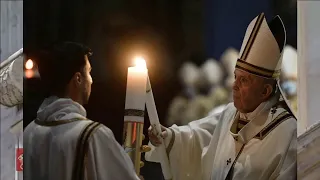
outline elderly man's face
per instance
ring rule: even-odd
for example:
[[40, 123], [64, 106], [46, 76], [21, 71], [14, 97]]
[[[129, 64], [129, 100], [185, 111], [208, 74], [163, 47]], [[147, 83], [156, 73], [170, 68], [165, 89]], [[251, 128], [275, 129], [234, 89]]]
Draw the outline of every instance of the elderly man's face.
[[241, 112], [244, 113], [248, 113], [254, 111], [264, 100], [263, 92], [264, 90], [264, 83], [262, 78], [253, 75], [247, 72], [236, 69], [235, 72], [235, 79], [233, 87], [233, 98], [235, 107]]

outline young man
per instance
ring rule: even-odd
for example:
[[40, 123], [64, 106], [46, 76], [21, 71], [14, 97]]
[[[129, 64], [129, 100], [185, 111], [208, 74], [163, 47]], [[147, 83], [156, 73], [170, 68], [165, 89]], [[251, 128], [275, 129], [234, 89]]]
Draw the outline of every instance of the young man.
[[[297, 122], [286, 102], [279, 85], [279, 81], [281, 62], [281, 53], [285, 44], [285, 31], [281, 19], [277, 16], [268, 24], [263, 14], [259, 14], [248, 26], [241, 49], [239, 58], [236, 64], [235, 77], [233, 88], [233, 98], [234, 102], [229, 104], [222, 113], [204, 118], [190, 123], [186, 126], [173, 126], [165, 129], [162, 133], [169, 157], [171, 170], [175, 180], [223, 180], [227, 179], [238, 180], [267, 180], [272, 179], [291, 180], [296, 179]], [[161, 161], [157, 155], [157, 148], [146, 154], [146, 160], [157, 162]], [[154, 146], [158, 146], [161, 141], [155, 137], [150, 128], [149, 133], [150, 141]]]
[[24, 132], [24, 176], [25, 180], [118, 180], [138, 180], [131, 161], [129, 157], [115, 139], [111, 130], [102, 124], [86, 119], [86, 111], [82, 106], [88, 102], [91, 92], [92, 78], [90, 74], [91, 68], [89, 57], [91, 53], [90, 49], [80, 44], [70, 42], [66, 42], [55, 46], [38, 64], [41, 80], [48, 91], [50, 95], [42, 104], [37, 113], [37, 118], [27, 126]]

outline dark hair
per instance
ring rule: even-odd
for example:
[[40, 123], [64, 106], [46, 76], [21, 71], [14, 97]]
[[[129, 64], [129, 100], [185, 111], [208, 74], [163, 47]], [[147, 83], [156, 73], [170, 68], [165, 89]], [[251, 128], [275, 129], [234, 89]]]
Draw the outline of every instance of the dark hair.
[[91, 49], [79, 43], [71, 42], [64, 42], [62, 43], [58, 43], [53, 45], [47, 50], [41, 53], [40, 58], [38, 61], [39, 71], [41, 79], [42, 84], [44, 87], [44, 89], [48, 95], [59, 95], [65, 92], [67, 86], [73, 76], [77, 72], [83, 72], [84, 66], [86, 65], [86, 61], [84, 57], [85, 55], [89, 56], [93, 55]]

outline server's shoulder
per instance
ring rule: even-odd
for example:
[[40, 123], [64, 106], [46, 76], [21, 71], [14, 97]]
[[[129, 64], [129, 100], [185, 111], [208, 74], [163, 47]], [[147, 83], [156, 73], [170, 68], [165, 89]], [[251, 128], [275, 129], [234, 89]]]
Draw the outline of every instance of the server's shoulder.
[[23, 132], [25, 133], [23, 134], [27, 134], [31, 131], [32, 131], [33, 128], [34, 130], [35, 124], [33, 121], [31, 122], [25, 127]]
[[108, 128], [108, 127], [101, 123], [95, 122], [93, 122], [94, 126], [92, 130], [92, 135], [98, 138], [102, 138], [106, 140], [107, 139], [114, 139], [114, 135], [111, 129]]

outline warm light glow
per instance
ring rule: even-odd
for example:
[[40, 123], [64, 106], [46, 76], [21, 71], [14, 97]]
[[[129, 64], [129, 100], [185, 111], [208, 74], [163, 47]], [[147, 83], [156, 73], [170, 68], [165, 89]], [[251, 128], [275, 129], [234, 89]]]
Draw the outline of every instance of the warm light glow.
[[26, 78], [30, 78], [34, 77], [34, 72], [31, 70], [26, 70], [25, 73]]
[[25, 67], [27, 70], [31, 70], [33, 68], [34, 64], [32, 60], [30, 59], [28, 60], [27, 61], [25, 65]]
[[134, 62], [135, 60], [135, 67], [142, 70], [147, 69], [146, 64], [146, 62], [144, 58], [142, 57], [135, 57]]

